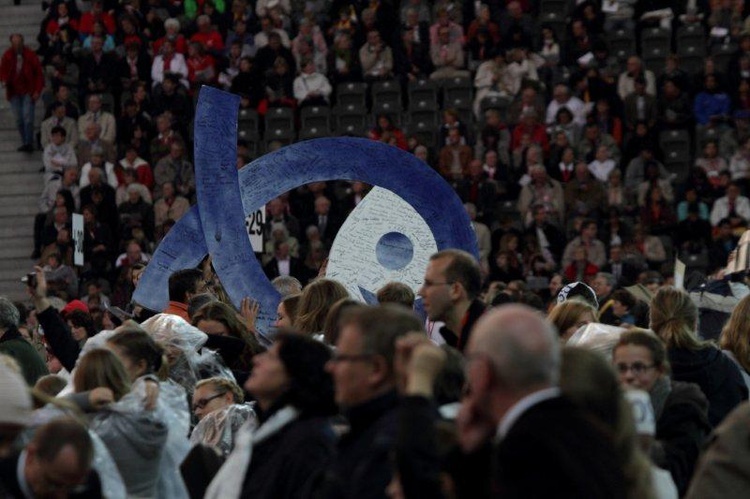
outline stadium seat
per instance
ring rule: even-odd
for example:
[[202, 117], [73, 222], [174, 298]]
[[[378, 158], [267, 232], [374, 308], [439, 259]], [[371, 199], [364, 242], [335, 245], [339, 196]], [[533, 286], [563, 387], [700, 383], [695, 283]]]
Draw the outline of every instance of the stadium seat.
[[735, 56], [738, 49], [737, 45], [729, 43], [731, 44], [723, 44], [715, 45], [711, 50], [711, 54], [717, 69], [721, 72], [726, 72], [730, 62]]
[[620, 62], [624, 62], [628, 57], [636, 53], [636, 48], [635, 41], [632, 32], [624, 30], [616, 30], [608, 34], [607, 39], [608, 44], [611, 54], [616, 57]]
[[400, 83], [396, 80], [390, 80], [386, 81], [378, 82], [373, 83], [371, 90], [373, 105], [388, 104], [392, 107], [400, 110], [402, 107], [402, 99]]
[[265, 147], [265, 151], [269, 151], [271, 148], [270, 146], [272, 142], [279, 142], [282, 146], [290, 144], [294, 142], [295, 136], [294, 130], [286, 129], [267, 129], [265, 135], [264, 139]]
[[473, 95], [473, 85], [470, 78], [461, 77], [445, 79], [442, 83], [444, 96], [443, 103], [443, 109], [454, 107], [471, 107]]
[[336, 88], [336, 104], [344, 106], [351, 104], [359, 106], [364, 109], [366, 105], [366, 101], [367, 85], [364, 83], [357, 83], [351, 82], [349, 83], [341, 83]]
[[654, 49], [659, 49], [665, 53], [669, 53], [671, 48], [671, 30], [669, 29], [658, 27], [644, 29], [641, 34], [641, 49], [644, 56], [648, 52]]
[[266, 114], [266, 130], [294, 130], [294, 113], [293, 109], [286, 107], [278, 107], [274, 108], [269, 108]]
[[240, 129], [259, 131], [259, 116], [256, 110], [250, 109], [241, 109], [239, 112], [238, 121]]
[[322, 106], [306, 106], [301, 109], [300, 113], [301, 129], [304, 129], [313, 127], [319, 129], [330, 130], [331, 126], [331, 111], [328, 107]]
[[438, 109], [438, 104], [439, 88], [434, 81], [425, 79], [414, 81], [409, 83], [408, 90], [409, 108], [410, 110], [421, 109]]

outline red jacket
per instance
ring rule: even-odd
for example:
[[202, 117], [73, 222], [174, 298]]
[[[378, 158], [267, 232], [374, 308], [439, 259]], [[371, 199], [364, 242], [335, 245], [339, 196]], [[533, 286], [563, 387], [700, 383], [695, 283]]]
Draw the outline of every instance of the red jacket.
[[17, 66], [16, 53], [11, 47], [4, 53], [0, 62], [0, 81], [4, 82], [6, 86], [6, 95], [8, 99], [21, 95], [30, 95], [38, 98], [44, 87], [44, 77], [40, 61], [35, 53], [26, 47], [24, 47], [22, 52], [23, 58], [22, 70], [18, 74], [16, 70]]

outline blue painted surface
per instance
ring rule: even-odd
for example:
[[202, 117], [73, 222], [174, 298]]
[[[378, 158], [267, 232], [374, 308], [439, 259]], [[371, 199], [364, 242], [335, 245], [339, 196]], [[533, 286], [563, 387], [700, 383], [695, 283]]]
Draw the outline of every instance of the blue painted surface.
[[390, 232], [383, 235], [378, 241], [376, 245], [376, 257], [379, 263], [384, 267], [390, 270], [399, 270], [407, 266], [412, 260], [414, 253], [414, 247], [410, 239], [404, 234], [397, 232]]
[[[479, 257], [475, 236], [461, 202], [451, 187], [434, 171], [416, 157], [397, 148], [367, 139], [347, 137], [317, 139], [296, 143], [259, 158], [242, 168], [237, 176], [235, 167], [238, 97], [206, 86], [201, 91], [196, 112], [195, 131], [196, 183], [199, 209], [194, 208], [176, 224], [157, 249], [134, 295], [135, 301], [154, 310], [165, 309], [168, 277], [173, 271], [197, 265], [203, 256], [210, 252], [218, 276], [236, 306], [244, 296], [251, 296], [262, 305], [257, 327], [263, 332], [269, 329], [280, 297], [266, 277], [253, 253], [245, 230], [244, 217], [262, 207], [277, 196], [307, 183], [334, 180], [357, 180], [389, 189], [410, 204], [424, 219], [434, 236], [438, 249], [459, 248]], [[394, 266], [405, 259], [405, 247], [396, 244], [397, 257], [383, 256], [383, 261]], [[380, 252], [387, 253], [387, 240]]]

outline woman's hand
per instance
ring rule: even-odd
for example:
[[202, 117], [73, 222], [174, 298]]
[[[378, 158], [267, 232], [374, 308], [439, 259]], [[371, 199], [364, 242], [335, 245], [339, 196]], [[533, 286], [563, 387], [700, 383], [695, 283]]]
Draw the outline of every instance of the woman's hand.
[[260, 307], [259, 302], [249, 297], [242, 298], [240, 314], [248, 330], [257, 337], [256, 322]]
[[90, 391], [88, 399], [90, 404], [94, 410], [98, 410], [103, 408], [115, 402], [114, 397], [114, 393], [110, 388], [102, 387], [98, 387]]
[[150, 379], [144, 379], [145, 387], [144, 408], [149, 411], [155, 409], [160, 391], [159, 384], [156, 380]]

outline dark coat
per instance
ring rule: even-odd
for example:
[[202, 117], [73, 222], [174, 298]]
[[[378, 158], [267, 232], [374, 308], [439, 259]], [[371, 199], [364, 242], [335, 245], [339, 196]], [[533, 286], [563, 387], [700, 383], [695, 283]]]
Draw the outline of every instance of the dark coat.
[[45, 337], [53, 354], [57, 357], [63, 367], [69, 371], [73, 370], [80, 352], [80, 345], [72, 336], [70, 330], [60, 314], [57, 310], [51, 306], [37, 314], [37, 320], [45, 333]]
[[708, 400], [709, 404], [708, 417], [712, 426], [718, 425], [731, 410], [748, 398], [748, 391], [738, 367], [717, 348], [709, 347], [698, 350], [693, 350], [674, 348], [668, 349], [668, 356], [674, 380], [697, 384]]
[[28, 385], [33, 386], [39, 378], [49, 373], [48, 372], [45, 362], [33, 346], [23, 338], [17, 329], [13, 328], [6, 331], [0, 338], [0, 354], [4, 354], [14, 358], [20, 366], [23, 375]]
[[463, 322], [463, 326], [459, 334], [457, 334], [446, 326], [442, 327], [439, 332], [448, 345], [462, 352], [468, 343], [471, 332], [475, 323], [484, 312], [485, 308], [484, 304], [479, 300], [475, 299], [471, 303], [467, 312], [467, 316]]
[[354, 499], [385, 498], [385, 490], [392, 477], [392, 461], [391, 456], [396, 440], [398, 416], [398, 397], [395, 391], [371, 400], [349, 410], [346, 415], [351, 426], [350, 431], [343, 436], [339, 443], [337, 456], [326, 474], [325, 493], [323, 497], [330, 499]]
[[[290, 257], [290, 275], [301, 280], [301, 279], [308, 274], [300, 259], [296, 258]], [[263, 268], [265, 273], [269, 280], [279, 277], [278, 264], [277, 260], [274, 256]]]
[[522, 414], [494, 450], [495, 466], [493, 473], [493, 497], [534, 499], [539, 498], [599, 498], [614, 499], [626, 497], [626, 487], [612, 438], [578, 410], [565, 397], [556, 397], [536, 404]]
[[708, 421], [708, 401], [698, 386], [692, 383], [685, 383], [677, 381], [671, 381], [671, 390], [665, 401], [664, 407], [657, 418], [655, 440], [651, 453], [652, 459], [656, 465], [670, 472], [681, 496], [686, 492], [704, 442], [711, 430], [711, 426]]
[[[22, 499], [25, 497], [21, 490], [17, 477], [17, 468], [20, 455], [20, 451], [0, 460], [0, 496], [4, 499]], [[93, 499], [98, 499], [102, 497], [100, 480], [96, 471], [92, 470], [89, 474], [85, 491], [68, 495], [70, 499], [80, 498]]]
[[334, 454], [335, 448], [335, 435], [327, 419], [317, 418], [294, 420], [277, 433], [254, 446], [251, 462], [246, 474], [241, 494], [241, 498], [264, 499], [309, 498]]

